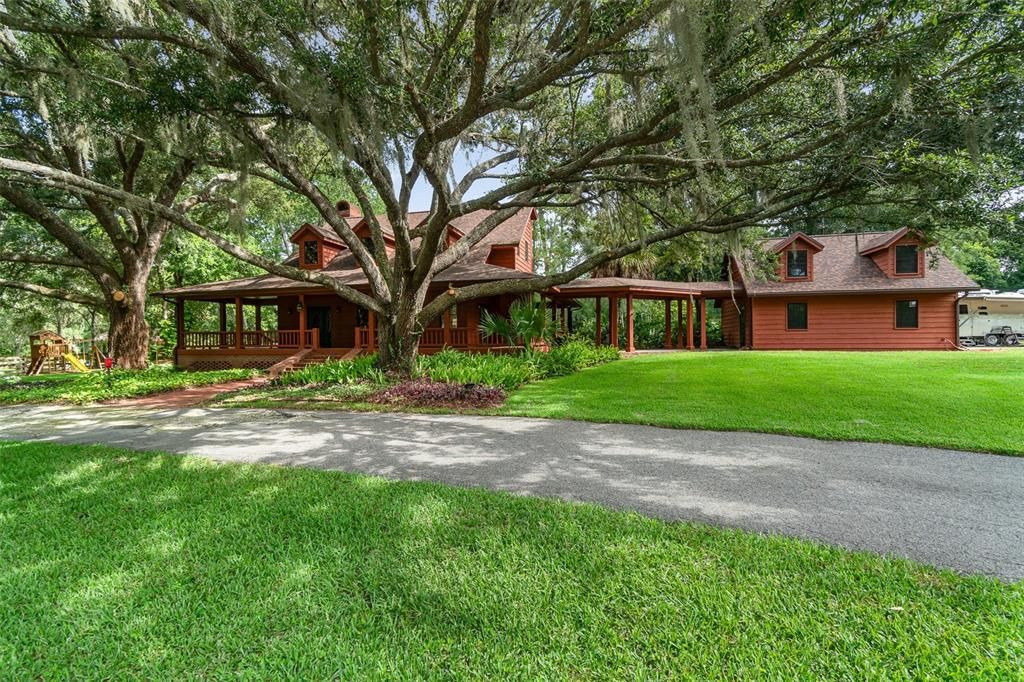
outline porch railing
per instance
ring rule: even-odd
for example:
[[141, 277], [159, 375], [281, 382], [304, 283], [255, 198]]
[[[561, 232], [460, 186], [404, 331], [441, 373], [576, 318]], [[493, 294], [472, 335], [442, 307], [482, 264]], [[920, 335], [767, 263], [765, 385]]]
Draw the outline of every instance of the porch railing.
[[[241, 348], [246, 349], [288, 349], [299, 348], [301, 330], [244, 330], [241, 334]], [[236, 348], [237, 337], [235, 331], [185, 331], [183, 349], [196, 350], [229, 349]], [[305, 348], [319, 348], [319, 328], [305, 330]]]
[[[503, 338], [495, 336], [484, 336], [479, 332], [474, 339], [470, 329], [465, 327], [457, 327], [450, 330], [449, 338], [446, 343], [445, 331], [443, 328], [430, 327], [423, 330], [420, 339], [420, 348], [442, 348], [446, 346], [457, 348], [484, 347], [496, 347], [508, 345]], [[358, 327], [356, 331], [357, 347], [364, 348], [369, 347], [369, 331], [367, 327]]]
[[234, 332], [206, 331], [186, 331], [184, 335], [184, 347], [191, 349], [213, 349], [234, 347], [235, 341]]

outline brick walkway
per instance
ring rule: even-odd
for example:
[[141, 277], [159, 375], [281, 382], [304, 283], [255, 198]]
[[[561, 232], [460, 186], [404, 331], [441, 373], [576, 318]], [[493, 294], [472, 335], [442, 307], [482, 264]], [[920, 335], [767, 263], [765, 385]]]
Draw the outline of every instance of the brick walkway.
[[110, 406], [148, 408], [163, 408], [170, 409], [193, 406], [203, 403], [220, 394], [231, 392], [263, 385], [269, 380], [265, 377], [258, 377], [251, 379], [240, 380], [176, 390], [140, 397], [107, 401], [101, 404]]

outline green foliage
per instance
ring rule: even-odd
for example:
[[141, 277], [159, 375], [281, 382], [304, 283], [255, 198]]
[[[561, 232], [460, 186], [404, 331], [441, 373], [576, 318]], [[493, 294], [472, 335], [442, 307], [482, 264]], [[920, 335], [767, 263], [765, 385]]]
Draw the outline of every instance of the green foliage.
[[[618, 351], [607, 346], [597, 347], [582, 341], [573, 341], [545, 352], [506, 354], [465, 353], [450, 348], [431, 355], [422, 355], [417, 358], [417, 374], [435, 381], [465, 384], [479, 384], [511, 390], [528, 382], [548, 377], [565, 375], [586, 367], [618, 359]], [[278, 380], [279, 385], [290, 386], [365, 383], [384, 385], [389, 383], [389, 377], [376, 366], [377, 355], [364, 355], [351, 360], [341, 360], [309, 365], [299, 370], [283, 374]]]
[[0, 443], [0, 653], [5, 677], [13, 679], [674, 679], [1019, 679], [1024, 598], [1021, 586], [931, 569], [909, 561], [781, 537], [686, 523], [670, 523], [600, 507], [434, 484], [402, 482], [314, 469], [216, 463], [202, 458], [45, 443]]
[[571, 376], [531, 384], [512, 394], [501, 412], [514, 415], [656, 425], [665, 427], [772, 432], [827, 439], [877, 441], [1024, 455], [1024, 430], [1013, 427], [1020, 422], [1021, 378], [1024, 374], [1024, 352], [778, 352], [670, 353], [634, 358]]
[[582, 369], [617, 360], [619, 359], [619, 350], [609, 346], [595, 346], [589, 342], [578, 340], [573, 340], [555, 347], [546, 353], [537, 354], [533, 359], [534, 364], [537, 368], [540, 375], [546, 378], [569, 375]]
[[531, 299], [517, 299], [512, 303], [507, 317], [492, 314], [486, 310], [482, 310], [480, 328], [485, 335], [502, 337], [511, 345], [520, 345], [530, 352], [535, 342], [543, 338], [547, 324], [547, 313], [542, 301]]
[[499, 354], [465, 353], [450, 349], [431, 355], [418, 357], [417, 367], [420, 373], [436, 381], [489, 385], [511, 390], [525, 383], [541, 377], [536, 365], [528, 354]]
[[301, 369], [283, 374], [278, 378], [277, 383], [284, 385], [337, 384], [352, 384], [360, 382], [367, 382], [377, 384], [386, 384], [386, 377], [383, 371], [376, 367], [377, 355], [371, 354], [360, 356], [351, 360], [331, 360], [321, 363], [308, 365]]
[[186, 372], [163, 367], [142, 370], [115, 370], [111, 372], [97, 371], [79, 374], [48, 375], [29, 377], [0, 378], [0, 404], [55, 402], [82, 404], [112, 399], [127, 398], [158, 393], [175, 389], [212, 384], [254, 376], [254, 370], [236, 369], [206, 372]]

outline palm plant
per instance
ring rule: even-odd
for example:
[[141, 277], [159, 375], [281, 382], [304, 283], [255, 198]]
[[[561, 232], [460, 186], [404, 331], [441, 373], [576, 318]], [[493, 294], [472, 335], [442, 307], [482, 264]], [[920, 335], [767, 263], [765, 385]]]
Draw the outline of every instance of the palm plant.
[[488, 311], [484, 310], [481, 315], [480, 329], [486, 336], [494, 335], [502, 337], [512, 346], [519, 345], [528, 353], [532, 351], [534, 342], [544, 336], [547, 321], [546, 310], [541, 302], [529, 299], [521, 299], [512, 303], [507, 317], [492, 314]]

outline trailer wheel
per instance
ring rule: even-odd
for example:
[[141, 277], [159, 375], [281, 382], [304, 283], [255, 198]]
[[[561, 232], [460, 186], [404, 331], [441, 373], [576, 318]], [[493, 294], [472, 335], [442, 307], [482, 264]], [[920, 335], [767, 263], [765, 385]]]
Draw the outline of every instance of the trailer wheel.
[[987, 334], [984, 338], [985, 344], [988, 346], [998, 346], [1000, 342], [1000, 337], [996, 334]]
[[1013, 346], [1018, 345], [1020, 341], [1018, 336], [1015, 334], [1009, 334], [1004, 337], [1004, 342], [1006, 345]]

